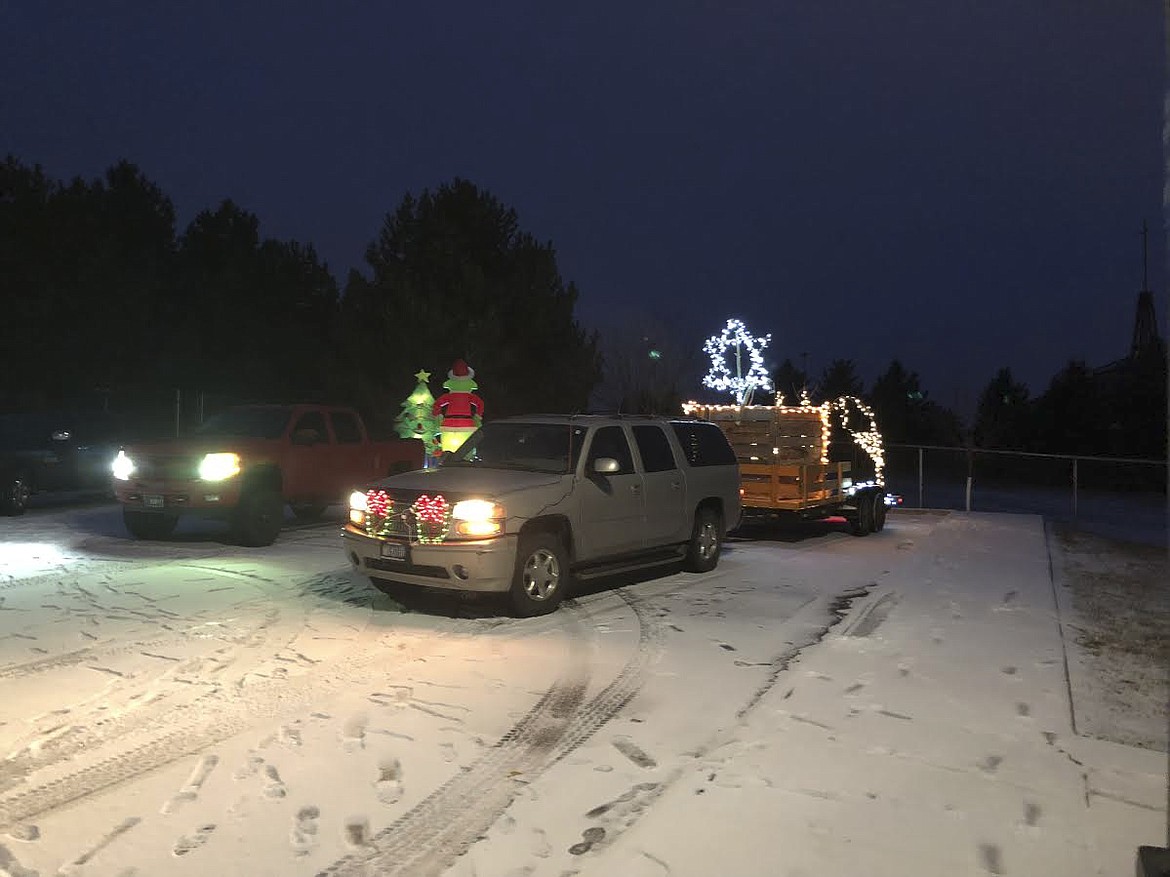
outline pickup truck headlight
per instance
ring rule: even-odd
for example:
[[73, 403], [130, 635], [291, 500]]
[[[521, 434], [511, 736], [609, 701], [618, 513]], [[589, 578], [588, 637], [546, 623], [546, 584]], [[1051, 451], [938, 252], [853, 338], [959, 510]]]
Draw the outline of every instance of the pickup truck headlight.
[[221, 481], [234, 476], [240, 472], [240, 459], [238, 454], [228, 452], [226, 453], [208, 453], [199, 464], [198, 473], [201, 480], [208, 481]]
[[504, 507], [486, 500], [464, 500], [455, 503], [451, 513], [455, 533], [460, 536], [477, 537], [487, 537], [497, 535], [503, 532], [504, 520], [506, 516]]
[[128, 480], [134, 472], [136, 468], [133, 460], [126, 454], [124, 450], [120, 450], [111, 465], [113, 478], [124, 481]]

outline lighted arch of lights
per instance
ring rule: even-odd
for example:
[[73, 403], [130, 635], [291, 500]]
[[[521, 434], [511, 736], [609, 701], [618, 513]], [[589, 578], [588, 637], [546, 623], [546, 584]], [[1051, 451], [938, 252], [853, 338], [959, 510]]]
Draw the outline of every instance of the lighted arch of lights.
[[839, 413], [843, 428], [850, 433], [854, 442], [870, 457], [875, 467], [875, 480], [880, 484], [884, 483], [883, 473], [885, 464], [883, 443], [872, 408], [859, 398], [852, 396], [842, 396], [833, 402], [823, 404], [830, 405]]

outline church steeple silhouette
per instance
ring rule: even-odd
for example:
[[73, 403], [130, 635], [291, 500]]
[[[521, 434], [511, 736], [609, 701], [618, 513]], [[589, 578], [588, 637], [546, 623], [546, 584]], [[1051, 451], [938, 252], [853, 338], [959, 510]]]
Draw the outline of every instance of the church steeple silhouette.
[[1130, 353], [1130, 358], [1135, 360], [1152, 354], [1163, 355], [1163, 342], [1158, 331], [1154, 306], [1153, 295], [1148, 283], [1148, 224], [1143, 220], [1142, 233], [1143, 267], [1143, 285], [1138, 295], [1136, 315]]

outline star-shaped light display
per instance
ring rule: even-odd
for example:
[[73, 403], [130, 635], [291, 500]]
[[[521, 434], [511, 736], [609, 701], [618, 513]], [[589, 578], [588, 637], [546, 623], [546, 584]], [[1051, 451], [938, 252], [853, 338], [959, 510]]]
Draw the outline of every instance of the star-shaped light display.
[[[755, 389], [770, 389], [772, 384], [764, 365], [762, 352], [770, 340], [770, 333], [758, 339], [751, 335], [742, 321], [730, 318], [721, 333], [705, 341], [704, 350], [711, 358], [712, 367], [703, 380], [703, 385], [721, 392], [726, 391], [732, 394], [739, 405], [748, 404]], [[734, 353], [734, 375], [727, 362], [729, 351]]]

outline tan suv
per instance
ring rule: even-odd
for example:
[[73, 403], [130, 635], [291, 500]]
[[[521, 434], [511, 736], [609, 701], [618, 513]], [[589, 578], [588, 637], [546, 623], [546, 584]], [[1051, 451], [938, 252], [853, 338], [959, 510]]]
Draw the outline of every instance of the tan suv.
[[693, 419], [641, 416], [537, 415], [488, 421], [438, 467], [388, 477], [351, 497], [350, 519], [342, 534], [350, 563], [382, 588], [389, 582], [467, 591], [508, 593], [517, 615], [528, 616], [552, 612], [565, 595], [570, 578], [583, 579], [681, 561], [689, 571], [704, 572], [716, 567], [725, 534], [739, 524], [741, 513], [739, 470], [734, 453], [718, 425]]

